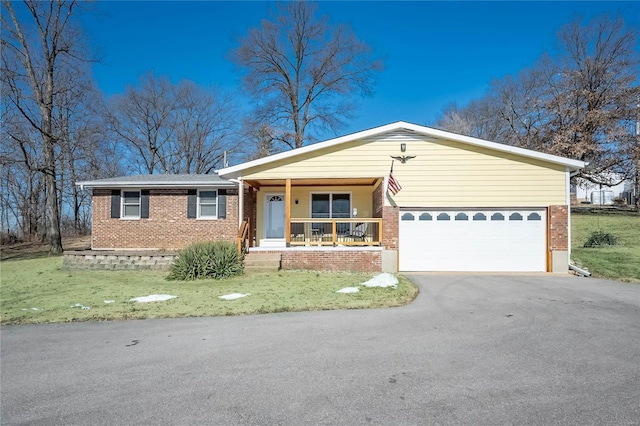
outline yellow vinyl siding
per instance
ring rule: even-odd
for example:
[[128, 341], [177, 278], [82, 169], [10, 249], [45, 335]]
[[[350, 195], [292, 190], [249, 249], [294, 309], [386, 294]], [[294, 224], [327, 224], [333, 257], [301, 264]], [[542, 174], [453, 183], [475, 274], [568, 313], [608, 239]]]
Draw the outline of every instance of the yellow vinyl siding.
[[[543, 206], [565, 204], [565, 166], [448, 140], [422, 139], [408, 133], [391, 135], [385, 139], [355, 141], [248, 169], [243, 174], [244, 179], [321, 178], [347, 178], [388, 176], [392, 156], [407, 155], [417, 157], [403, 164], [396, 160], [393, 173], [403, 188], [392, 200], [400, 207], [487, 207], [514, 206]], [[406, 153], [400, 153], [400, 143], [406, 143]]]

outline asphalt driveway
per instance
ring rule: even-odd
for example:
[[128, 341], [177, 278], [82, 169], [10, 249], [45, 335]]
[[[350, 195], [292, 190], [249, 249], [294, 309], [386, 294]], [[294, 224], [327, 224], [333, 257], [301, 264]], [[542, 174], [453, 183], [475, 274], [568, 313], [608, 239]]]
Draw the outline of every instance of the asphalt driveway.
[[80, 425], [120, 424], [259, 425], [461, 425], [553, 425], [638, 425], [640, 421], [640, 285], [566, 276], [411, 275], [422, 292], [412, 305], [389, 309], [292, 313], [255, 316], [42, 325], [9, 326], [1, 328], [1, 424]]

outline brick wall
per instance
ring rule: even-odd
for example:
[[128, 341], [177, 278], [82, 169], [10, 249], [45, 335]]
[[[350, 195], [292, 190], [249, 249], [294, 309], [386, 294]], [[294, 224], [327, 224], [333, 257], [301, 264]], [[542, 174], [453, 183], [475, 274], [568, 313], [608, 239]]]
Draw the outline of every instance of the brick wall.
[[399, 246], [399, 211], [398, 207], [388, 206], [383, 206], [383, 225], [382, 246], [388, 250], [397, 250]]
[[277, 253], [282, 255], [281, 268], [287, 270], [308, 270], [331, 271], [372, 272], [382, 272], [381, 250], [375, 250], [276, 250], [262, 251], [261, 249], [260, 253]]
[[237, 195], [226, 195], [226, 219], [210, 220], [187, 219], [187, 189], [151, 189], [149, 196], [149, 218], [136, 220], [114, 219], [110, 218], [111, 204], [111, 189], [94, 189], [93, 194], [92, 207], [93, 211], [92, 228], [92, 247], [98, 249], [115, 249], [150, 248], [168, 250], [181, 249], [196, 242], [221, 240], [235, 242], [237, 237], [238, 225], [238, 206]]
[[549, 206], [549, 246], [551, 251], [568, 251], [568, 214], [569, 210], [567, 205], [557, 205], [555, 206]]

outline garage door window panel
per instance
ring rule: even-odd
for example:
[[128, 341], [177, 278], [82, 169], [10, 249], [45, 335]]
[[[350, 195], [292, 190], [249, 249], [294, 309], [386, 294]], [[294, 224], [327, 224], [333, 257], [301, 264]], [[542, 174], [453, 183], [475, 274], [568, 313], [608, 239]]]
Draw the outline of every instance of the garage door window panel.
[[530, 221], [540, 221], [542, 220], [541, 216], [537, 213], [533, 212], [534, 213], [530, 213], [527, 218]]

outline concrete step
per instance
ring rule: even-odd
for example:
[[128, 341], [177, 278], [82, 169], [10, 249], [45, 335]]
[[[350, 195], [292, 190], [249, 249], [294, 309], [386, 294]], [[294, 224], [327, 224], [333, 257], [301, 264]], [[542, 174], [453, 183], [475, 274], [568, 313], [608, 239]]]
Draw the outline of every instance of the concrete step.
[[253, 253], [249, 252], [245, 257], [244, 261], [245, 271], [254, 272], [277, 272], [281, 266], [281, 254], [265, 253]]

